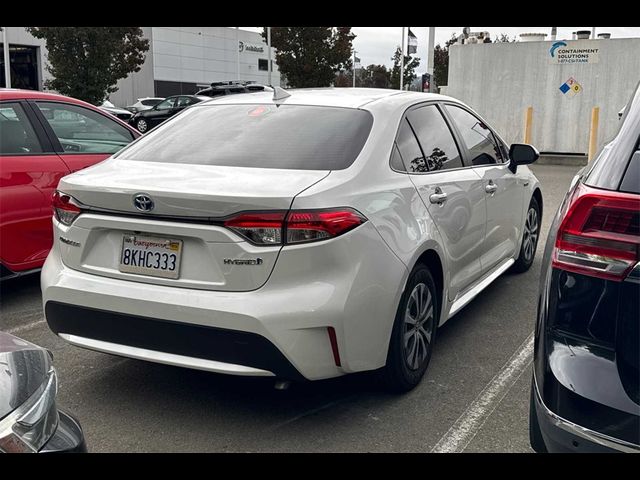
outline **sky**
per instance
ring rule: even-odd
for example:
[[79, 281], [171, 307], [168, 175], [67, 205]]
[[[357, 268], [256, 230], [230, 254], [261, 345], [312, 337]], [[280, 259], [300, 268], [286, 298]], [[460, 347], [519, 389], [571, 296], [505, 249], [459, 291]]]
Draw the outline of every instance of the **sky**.
[[[401, 44], [402, 34], [402, 27], [352, 27], [352, 32], [357, 35], [353, 42], [357, 57], [360, 58], [362, 66], [377, 64], [392, 66], [391, 58], [395, 48]], [[547, 38], [550, 39], [551, 27], [470, 27], [471, 32], [488, 31], [494, 41], [502, 32], [512, 38], [522, 33], [532, 32], [539, 33], [547, 33]], [[428, 27], [411, 27], [412, 32], [418, 37], [418, 50], [417, 55], [421, 60], [417, 72], [426, 72], [427, 58]], [[640, 27], [596, 27], [596, 33], [611, 33], [611, 38], [640, 37]], [[436, 27], [435, 34], [435, 43], [444, 46], [445, 42], [454, 34], [461, 35], [463, 27]], [[579, 30], [591, 30], [593, 27], [557, 27], [557, 40], [572, 38], [572, 32]], [[261, 31], [262, 27], [239, 27], [243, 30]]]

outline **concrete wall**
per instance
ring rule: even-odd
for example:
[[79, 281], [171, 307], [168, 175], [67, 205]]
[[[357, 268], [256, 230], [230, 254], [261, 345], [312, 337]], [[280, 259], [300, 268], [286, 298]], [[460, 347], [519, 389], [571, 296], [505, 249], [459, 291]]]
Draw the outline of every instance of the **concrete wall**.
[[150, 40], [150, 47], [146, 54], [144, 63], [141, 67], [140, 71], [129, 75], [124, 79], [120, 79], [117, 83], [118, 91], [109, 95], [109, 101], [115, 105], [120, 106], [125, 106], [130, 105], [136, 102], [138, 98], [149, 97], [154, 97], [154, 89], [153, 36], [152, 27], [142, 27], [144, 39], [145, 38]]
[[[526, 107], [533, 106], [532, 142], [540, 151], [574, 153], [588, 153], [589, 132], [592, 106], [600, 107], [600, 123], [598, 135], [598, 149], [615, 135], [619, 124], [617, 113], [629, 100], [640, 78], [640, 38], [620, 39], [586, 40], [577, 41], [565, 40], [568, 47], [598, 49], [597, 63], [557, 64], [557, 55], [552, 59], [550, 52], [553, 41], [455, 45], [450, 46], [449, 74], [446, 94], [461, 100], [476, 110], [509, 142], [522, 142], [524, 135], [524, 114]], [[583, 89], [575, 95], [561, 93], [559, 87], [572, 76]]]
[[[268, 59], [267, 47], [259, 33], [239, 30], [237, 41], [235, 28], [227, 27], [153, 27], [153, 35], [154, 79], [161, 80], [197, 83], [207, 85], [216, 81], [237, 80], [237, 62], [238, 42], [244, 42], [244, 46], [255, 46], [263, 49], [263, 52], [256, 52], [246, 48], [240, 53], [240, 80], [252, 80], [266, 84], [269, 72], [258, 70], [258, 59]], [[280, 86], [280, 76], [275, 59], [275, 50], [272, 54], [273, 64], [272, 85]]]

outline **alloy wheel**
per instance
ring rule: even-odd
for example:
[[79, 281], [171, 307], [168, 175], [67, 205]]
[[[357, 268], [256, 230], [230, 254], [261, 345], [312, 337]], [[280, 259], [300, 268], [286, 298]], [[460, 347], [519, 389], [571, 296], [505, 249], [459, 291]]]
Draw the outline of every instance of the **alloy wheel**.
[[525, 260], [528, 262], [532, 260], [535, 250], [539, 233], [538, 230], [539, 227], [538, 222], [538, 215], [535, 208], [530, 208], [527, 214], [527, 217], [525, 223], [523, 244]]
[[428, 287], [423, 283], [419, 283], [414, 288], [408, 300], [404, 317], [403, 344], [404, 356], [406, 363], [410, 370], [418, 370], [429, 354], [434, 327], [434, 305], [432, 296]]
[[141, 119], [137, 121], [137, 129], [142, 133], [146, 132], [148, 126], [145, 120]]

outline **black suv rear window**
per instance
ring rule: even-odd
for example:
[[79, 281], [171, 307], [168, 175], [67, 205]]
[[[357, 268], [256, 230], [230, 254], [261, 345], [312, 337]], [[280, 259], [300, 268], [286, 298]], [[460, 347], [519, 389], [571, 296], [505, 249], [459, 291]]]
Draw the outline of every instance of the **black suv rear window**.
[[350, 166], [363, 148], [372, 127], [373, 117], [369, 112], [355, 109], [332, 107], [287, 105], [209, 105], [187, 109], [181, 115], [152, 131], [116, 156], [123, 159], [155, 162], [307, 170], [340, 170]]

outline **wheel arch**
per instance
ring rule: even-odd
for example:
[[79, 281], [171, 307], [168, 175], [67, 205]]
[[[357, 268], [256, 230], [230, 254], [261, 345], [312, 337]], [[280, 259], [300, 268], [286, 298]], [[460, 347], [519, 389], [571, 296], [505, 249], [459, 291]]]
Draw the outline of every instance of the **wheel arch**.
[[542, 194], [540, 189], [537, 185], [532, 195], [532, 198], [535, 198], [537, 202], [540, 209], [540, 221], [542, 221], [543, 215], [543, 199]]
[[412, 270], [419, 264], [426, 266], [429, 270], [433, 278], [436, 285], [437, 294], [440, 301], [438, 314], [440, 318], [439, 325], [442, 323], [442, 315], [444, 310], [444, 306], [446, 302], [446, 298], [444, 286], [445, 279], [444, 270], [444, 266], [439, 254], [436, 250], [429, 248], [420, 254], [413, 266]]

